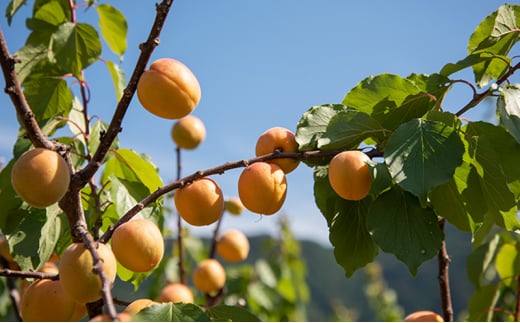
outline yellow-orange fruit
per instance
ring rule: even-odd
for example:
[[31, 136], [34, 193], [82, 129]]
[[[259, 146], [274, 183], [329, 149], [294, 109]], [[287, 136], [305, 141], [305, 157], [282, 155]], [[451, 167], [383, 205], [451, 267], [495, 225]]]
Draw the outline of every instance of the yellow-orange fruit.
[[[62, 254], [59, 265], [60, 275], [60, 280], [64, 289], [76, 302], [83, 303], [87, 303], [95, 301], [101, 298], [101, 280], [98, 274], [93, 270], [94, 266], [93, 259], [88, 249], [86, 249], [83, 243], [72, 243]], [[117, 263], [114, 255], [111, 249], [106, 245], [101, 243], [97, 243], [97, 252], [102, 262], [102, 267], [107, 278], [113, 283], [117, 272]]]
[[243, 204], [249, 211], [265, 215], [271, 215], [277, 212], [283, 204], [286, 196], [287, 188], [286, 176], [282, 169], [277, 164], [262, 162], [256, 162], [246, 167], [242, 172], [238, 181], [238, 189], [239, 197]]
[[73, 312], [71, 316], [70, 321], [78, 321], [87, 315], [87, 311], [86, 304], [75, 302], [75, 306]]
[[161, 232], [154, 222], [142, 218], [128, 221], [117, 227], [112, 236], [111, 241], [112, 250], [116, 258], [123, 267], [135, 272], [147, 272], [155, 268], [159, 263], [163, 257], [164, 251], [164, 240]]
[[225, 199], [225, 204], [224, 206], [225, 210], [231, 214], [236, 216], [240, 215], [243, 211], [244, 210], [244, 206], [238, 197], [234, 197], [226, 200]]
[[144, 308], [154, 304], [158, 304], [158, 302], [156, 302], [150, 299], [146, 298], [140, 298], [142, 299], [137, 299], [131, 302], [123, 311], [132, 315], [136, 314]]
[[407, 322], [442, 322], [444, 321], [443, 317], [436, 313], [432, 311], [425, 310], [422, 310], [411, 313], [405, 317], [404, 321]]
[[371, 176], [368, 164], [370, 159], [365, 153], [355, 150], [353, 151], [344, 151], [334, 156], [330, 162], [328, 178], [333, 189], [341, 198], [348, 200], [361, 200], [367, 196], [371, 187]]
[[65, 194], [68, 188], [70, 181], [70, 171], [65, 161], [57, 152], [42, 148], [35, 148], [24, 153], [14, 164], [11, 173], [11, 181], [14, 189], [19, 196], [26, 202], [32, 206], [38, 208], [45, 208], [60, 200]]
[[201, 93], [200, 84], [190, 69], [184, 64], [177, 60], [169, 58], [162, 58], [153, 62], [150, 66], [148, 70], [144, 71], [139, 80], [137, 87], [137, 95], [140, 102], [144, 108], [153, 114], [159, 117], [169, 119], [176, 119], [184, 117], [194, 110], [200, 101]]
[[219, 256], [223, 259], [230, 262], [238, 262], [242, 261], [246, 259], [249, 253], [250, 248], [249, 241], [245, 234], [240, 231], [235, 229], [231, 229], [222, 234], [217, 242], [216, 247], [216, 251]]
[[172, 127], [171, 132], [171, 136], [176, 145], [180, 148], [189, 150], [198, 147], [201, 142], [205, 139], [206, 135], [206, 129], [203, 122], [197, 117], [192, 115], [187, 115], [176, 122]]
[[180, 303], [178, 302], [187, 303], [194, 303], [194, 296], [190, 288], [184, 284], [180, 283], [169, 283], [162, 289], [158, 299], [159, 302], [165, 302]]
[[222, 288], [225, 284], [226, 278], [226, 274], [224, 269], [222, 265], [216, 260], [212, 258], [208, 258], [200, 262], [193, 272], [192, 278], [194, 286], [199, 290], [205, 293], [211, 293], [216, 292]]
[[43, 273], [55, 275], [59, 274], [59, 269], [55, 262], [46, 261], [43, 265], [38, 271]]
[[177, 190], [174, 195], [174, 200], [176, 208], [182, 218], [188, 223], [195, 226], [202, 226], [211, 224], [217, 221], [223, 213], [224, 205], [224, 201], [223, 194], [218, 184], [212, 178], [201, 178]]
[[63, 289], [60, 280], [52, 280], [44, 279], [33, 282], [30, 286], [26, 288], [20, 303], [20, 310], [24, 321], [68, 321], [71, 319], [76, 303]]
[[[256, 156], [260, 156], [272, 153], [276, 150], [283, 152], [297, 152], [298, 146], [293, 132], [283, 127], [273, 127], [264, 132], [258, 139], [255, 148]], [[299, 164], [299, 160], [288, 158], [284, 158], [280, 159], [273, 159], [268, 162], [277, 164], [287, 174], [294, 170]]]

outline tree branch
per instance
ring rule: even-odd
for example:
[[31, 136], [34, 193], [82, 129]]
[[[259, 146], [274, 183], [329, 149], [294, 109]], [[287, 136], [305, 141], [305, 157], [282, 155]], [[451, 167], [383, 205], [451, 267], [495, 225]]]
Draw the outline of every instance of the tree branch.
[[[450, 285], [449, 276], [449, 264], [451, 260], [447, 252], [446, 243], [445, 238], [442, 242], [441, 250], [439, 251], [438, 258], [438, 277], [440, 292], [441, 302], [443, 317], [446, 322], [453, 322], [453, 310], [452, 306]], [[442, 219], [439, 223], [440, 228], [444, 232], [445, 219]]]

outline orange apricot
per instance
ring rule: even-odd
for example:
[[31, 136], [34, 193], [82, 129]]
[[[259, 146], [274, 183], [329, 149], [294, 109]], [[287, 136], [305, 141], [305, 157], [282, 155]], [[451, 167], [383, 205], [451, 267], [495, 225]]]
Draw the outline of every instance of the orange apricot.
[[223, 194], [218, 184], [212, 179], [207, 177], [196, 180], [177, 190], [174, 195], [174, 202], [177, 210], [182, 218], [188, 223], [195, 226], [202, 226], [211, 224], [217, 221], [223, 213], [224, 207], [224, 199]]
[[330, 162], [329, 167], [328, 179], [334, 191], [342, 198], [348, 200], [361, 200], [367, 196], [371, 187], [371, 176], [368, 164], [370, 158], [365, 153], [355, 150], [353, 151], [344, 151], [334, 156]]
[[[293, 132], [283, 127], [274, 127], [267, 130], [258, 138], [255, 149], [256, 153], [256, 156], [260, 156], [272, 153], [276, 150], [283, 152], [297, 152], [298, 146]], [[268, 162], [277, 164], [286, 174], [292, 172], [299, 164], [301, 161], [289, 158], [283, 158], [279, 159], [273, 159]]]

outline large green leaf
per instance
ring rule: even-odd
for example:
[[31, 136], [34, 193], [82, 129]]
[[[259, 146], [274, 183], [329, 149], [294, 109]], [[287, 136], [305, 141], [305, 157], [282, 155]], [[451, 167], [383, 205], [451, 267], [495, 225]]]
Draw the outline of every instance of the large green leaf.
[[518, 273], [520, 272], [520, 263], [519, 246], [517, 242], [513, 241], [514, 242], [503, 244], [500, 248], [496, 256], [495, 264], [497, 272], [501, 279], [501, 282], [504, 284], [514, 288], [516, 286]]
[[514, 136], [516, 140], [520, 143], [520, 88], [513, 86], [509, 86], [502, 89], [501, 93], [497, 101], [497, 107], [500, 119], [501, 124]]
[[0, 207], [0, 230], [5, 234], [10, 233], [17, 229], [19, 222], [28, 214], [27, 210], [21, 208], [23, 201], [15, 192], [11, 182], [11, 170], [15, 160], [11, 160], [0, 172], [0, 205], [3, 207]]
[[226, 305], [218, 305], [207, 309], [207, 313], [212, 319], [212, 321], [221, 322], [260, 322], [259, 318], [246, 309], [242, 307]]
[[27, 27], [32, 30], [38, 32], [44, 30], [56, 30], [55, 26], [56, 27], [69, 20], [69, 12], [57, 1], [50, 1], [43, 4], [36, 9], [34, 13], [33, 17], [26, 20]]
[[489, 241], [479, 246], [475, 249], [467, 256], [466, 265], [467, 276], [470, 281], [475, 287], [479, 288], [484, 280], [488, 272], [491, 268], [494, 272], [494, 262], [495, 256], [500, 245], [500, 235], [496, 234], [498, 235], [493, 236]]
[[[469, 54], [487, 53], [492, 55], [507, 56], [513, 46], [518, 40], [520, 36], [520, 30], [518, 27], [518, 18], [515, 18], [515, 10], [518, 11], [518, 6], [504, 5], [488, 16], [479, 24], [470, 38], [468, 45]], [[508, 62], [496, 59], [473, 65], [476, 82], [481, 87], [486, 86], [491, 80], [496, 79], [503, 75], [508, 69]]]
[[441, 247], [444, 236], [439, 226], [436, 214], [429, 208], [423, 208], [416, 197], [396, 186], [391, 189], [378, 196], [372, 204], [368, 212], [367, 219], [367, 223], [368, 229], [376, 243], [383, 251], [394, 254], [400, 260], [407, 265], [412, 275], [416, 275], [418, 267], [426, 261], [437, 255]]
[[310, 151], [318, 149], [319, 144], [318, 143], [320, 139], [325, 134], [330, 121], [338, 112], [350, 110], [346, 106], [339, 104], [326, 104], [328, 105], [314, 106], [312, 107], [305, 112], [297, 124], [296, 135], [296, 140], [299, 146], [299, 151]]
[[95, 7], [99, 17], [99, 24], [102, 36], [111, 50], [116, 54], [122, 57], [126, 50], [127, 45], [126, 38], [128, 29], [126, 19], [122, 12], [111, 5], [104, 3]]
[[400, 126], [389, 139], [384, 153], [385, 161], [394, 179], [401, 187], [417, 196], [424, 205], [427, 194], [436, 186], [445, 183], [451, 179], [455, 170], [462, 162], [462, 155], [464, 151], [464, 146], [457, 132], [452, 128], [440, 122], [420, 119], [414, 119]]
[[126, 84], [124, 70], [118, 65], [111, 61], [106, 61], [106, 65], [112, 79], [112, 80], [114, 87], [117, 100], [118, 100], [122, 97], [124, 88], [125, 88]]
[[62, 69], [72, 74], [78, 78], [82, 79], [81, 71], [99, 59], [101, 52], [101, 44], [96, 30], [88, 24], [82, 23], [68, 23], [61, 24], [55, 34], [55, 38], [52, 47], [52, 61], [60, 65]]
[[[21, 84], [25, 83], [25, 79], [34, 71], [35, 67], [48, 58], [47, 54], [49, 45], [37, 38], [42, 37], [42, 33], [32, 33], [29, 37], [27, 42], [25, 46], [20, 49], [15, 55], [20, 61], [20, 63], [15, 65], [16, 70], [18, 79]], [[42, 38], [47, 38], [44, 34]]]
[[351, 109], [346, 109], [348, 110], [338, 112], [331, 118], [325, 132], [318, 140], [318, 149], [322, 150], [345, 149], [355, 149], [360, 143], [369, 138], [373, 138], [378, 142], [382, 142], [385, 136], [391, 132], [382, 127], [379, 122], [372, 118], [368, 114]]
[[341, 198], [334, 192], [328, 180], [328, 176], [327, 167], [319, 167], [315, 170], [314, 177], [315, 181], [314, 186], [314, 191], [316, 202], [318, 206], [327, 220], [330, 233], [329, 238], [334, 248], [334, 253], [337, 263], [342, 266], [347, 277], [351, 277], [356, 270], [373, 261], [378, 253], [378, 248], [369, 232], [367, 228], [366, 221], [367, 214], [371, 199], [370, 197], [360, 201], [348, 201]]
[[143, 309], [132, 318], [133, 321], [150, 322], [209, 322], [211, 319], [200, 307], [194, 304], [184, 304], [180, 303], [176, 304], [170, 303], [163, 303], [159, 304], [154, 304]]
[[467, 320], [473, 322], [488, 322], [492, 321], [493, 316], [495, 307], [500, 297], [500, 289], [498, 284], [484, 286], [476, 290], [471, 296], [468, 306], [468, 316]]
[[478, 53], [474, 53], [469, 55], [465, 58], [454, 63], [449, 63], [445, 64], [439, 73], [445, 76], [448, 76], [466, 68], [471, 67], [475, 65], [489, 65], [495, 60], [505, 62], [509, 62], [512, 60], [506, 56], [492, 54], [487, 52], [480, 52]]

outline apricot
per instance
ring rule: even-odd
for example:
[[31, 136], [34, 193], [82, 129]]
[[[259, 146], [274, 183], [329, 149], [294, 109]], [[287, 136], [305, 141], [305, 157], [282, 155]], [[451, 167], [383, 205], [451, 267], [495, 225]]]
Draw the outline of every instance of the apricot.
[[422, 310], [411, 313], [404, 318], [404, 322], [444, 322], [444, 321], [443, 317], [436, 313], [432, 311], [425, 310]]
[[287, 188], [286, 176], [282, 169], [277, 164], [262, 162], [256, 162], [246, 167], [242, 172], [238, 181], [238, 189], [239, 197], [245, 207], [252, 212], [267, 215], [271, 215], [277, 212], [283, 204], [286, 196]]
[[65, 194], [68, 188], [70, 181], [70, 172], [66, 162], [57, 152], [43, 148], [35, 148], [24, 153], [14, 164], [11, 173], [11, 182], [16, 193], [26, 202], [30, 205], [37, 208], [45, 208], [60, 200]]
[[[261, 134], [257, 141], [255, 149], [257, 157], [260, 156], [272, 153], [276, 150], [283, 152], [298, 152], [298, 147], [294, 133], [288, 129], [281, 127], [273, 127]], [[286, 174], [291, 172], [299, 165], [300, 161], [295, 159], [287, 158], [283, 158], [279, 159], [273, 159], [268, 162], [277, 164]]]
[[194, 149], [199, 146], [201, 142], [205, 139], [206, 135], [206, 129], [203, 122], [195, 116], [191, 115], [188, 115], [175, 122], [171, 130], [171, 136], [176, 145], [180, 148], [189, 150]]
[[20, 306], [21, 315], [24, 321], [69, 321], [73, 314], [76, 303], [64, 290], [60, 281], [58, 280], [41, 279], [34, 282], [27, 287], [21, 299]]
[[371, 158], [361, 151], [354, 150], [352, 151], [344, 151], [334, 156], [330, 162], [328, 175], [329, 181], [334, 191], [342, 198], [348, 200], [361, 200], [367, 196], [371, 187], [371, 176], [368, 164]]
[[75, 302], [75, 306], [73, 312], [71, 316], [70, 321], [78, 321], [87, 315], [87, 309], [86, 304]]
[[217, 260], [212, 258], [208, 258], [201, 261], [198, 265], [193, 272], [192, 277], [193, 283], [196, 288], [201, 291], [205, 293], [212, 293], [217, 291], [224, 287], [226, 280], [226, 274], [224, 269], [222, 265]]
[[[84, 304], [95, 301], [101, 298], [101, 280], [98, 274], [94, 270], [94, 265], [92, 255], [83, 243], [71, 243], [62, 254], [59, 265], [60, 275], [60, 280], [64, 289], [76, 302]], [[114, 255], [111, 249], [106, 245], [101, 243], [97, 243], [97, 252], [102, 262], [102, 268], [107, 278], [113, 283], [116, 277], [117, 263]]]
[[[89, 320], [91, 322], [111, 322], [112, 320], [109, 315], [110, 314], [104, 313], [100, 314]], [[117, 313], [117, 321], [122, 322], [131, 322], [132, 320], [132, 316], [130, 313], [126, 312], [122, 311], [124, 312]]]
[[250, 248], [249, 241], [245, 234], [240, 231], [235, 229], [231, 229], [222, 234], [217, 242], [216, 247], [216, 251], [219, 256], [223, 259], [230, 262], [238, 262], [242, 261], [246, 259], [249, 253]]
[[48, 261], [43, 264], [43, 265], [38, 271], [43, 273], [55, 275], [59, 274], [59, 269], [56, 263]]
[[159, 302], [165, 302], [180, 303], [178, 302], [187, 303], [194, 303], [194, 296], [190, 288], [184, 284], [180, 283], [169, 283], [162, 289], [158, 299]]
[[133, 301], [124, 309], [124, 313], [125, 312], [131, 315], [132, 315], [136, 314], [144, 308], [154, 304], [158, 304], [158, 303], [150, 299], [146, 298], [141, 298]]
[[201, 89], [197, 79], [189, 68], [184, 64], [177, 60], [169, 58], [160, 58], [152, 63], [148, 70], [144, 71], [139, 80], [137, 86], [137, 95], [139, 100], [143, 107], [151, 113], [159, 117], [169, 119], [176, 119], [184, 117], [193, 111], [200, 101], [201, 93]]
[[224, 205], [225, 211], [229, 212], [232, 215], [238, 216], [239, 215], [243, 212], [244, 208], [244, 206], [240, 200], [240, 199], [236, 197], [231, 197], [233, 198], [226, 199]]
[[182, 218], [188, 223], [195, 226], [202, 226], [211, 224], [217, 221], [223, 213], [224, 207], [224, 201], [223, 194], [218, 184], [213, 179], [205, 177], [197, 180], [177, 190], [174, 195], [174, 202], [177, 210]]
[[123, 267], [135, 272], [147, 272], [155, 268], [163, 258], [164, 250], [164, 240], [161, 232], [154, 222], [146, 219], [139, 218], [128, 221], [117, 227], [112, 236], [111, 241], [112, 250], [116, 258]]

